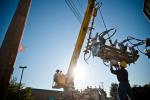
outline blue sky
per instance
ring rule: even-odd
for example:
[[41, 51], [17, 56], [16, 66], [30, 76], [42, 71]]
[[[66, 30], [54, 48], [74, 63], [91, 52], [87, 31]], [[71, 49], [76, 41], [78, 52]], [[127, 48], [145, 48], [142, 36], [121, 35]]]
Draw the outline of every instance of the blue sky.
[[[27, 86], [35, 88], [46, 89], [51, 89], [53, 78], [54, 73], [57, 68], [63, 70], [64, 73], [66, 73], [69, 65], [74, 48], [76, 41], [80, 28], [80, 24], [76, 18], [66, 4], [64, 0], [32, 0], [32, 2], [23, 37], [21, 42], [25, 47], [25, 51], [18, 53], [15, 65], [14, 64], [15, 69], [13, 75], [15, 78], [16, 76], [19, 82], [21, 73], [21, 69], [19, 69], [19, 66], [26, 66], [29, 68], [25, 69], [22, 82]], [[150, 36], [150, 22], [145, 16], [143, 12], [143, 0], [102, 0], [103, 4], [101, 10], [106, 23], [108, 29], [115, 27], [117, 28], [117, 32], [113, 38], [113, 42], [117, 38], [119, 42], [124, 39], [128, 36], [132, 36], [141, 39], [145, 39]], [[113, 82], [118, 83], [116, 77], [110, 73], [109, 68], [103, 64], [101, 59], [97, 58], [90, 57], [88, 66], [84, 61], [83, 52], [88, 35], [87, 35], [83, 45], [78, 64], [79, 69], [83, 71], [84, 75], [83, 77], [79, 77], [79, 71], [75, 78], [75, 87], [78, 89], [83, 89], [87, 87], [87, 85], [95, 87], [101, 85], [101, 82], [104, 82], [104, 89], [108, 92], [110, 88], [110, 84]], [[129, 75], [129, 79], [131, 86], [135, 84], [142, 85], [150, 82], [150, 60], [144, 55], [140, 54], [140, 57], [135, 64], [131, 64], [127, 68]], [[1, 44], [3, 39], [6, 31], [16, 8], [18, 0], [12, 0], [14, 1], [6, 0], [0, 0], [0, 42]], [[95, 29], [93, 33], [94, 34], [97, 32], [101, 32], [105, 30], [99, 13], [94, 23]], [[75, 0], [73, 2], [80, 1], [81, 9], [78, 5], [81, 15], [83, 16], [85, 11], [88, 0]], [[141, 50], [145, 50], [142, 47]]]

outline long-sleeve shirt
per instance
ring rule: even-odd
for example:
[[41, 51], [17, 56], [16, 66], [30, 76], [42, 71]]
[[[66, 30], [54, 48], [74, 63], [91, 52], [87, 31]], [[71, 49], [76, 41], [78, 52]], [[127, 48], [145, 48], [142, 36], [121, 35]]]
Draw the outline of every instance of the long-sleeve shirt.
[[120, 83], [124, 82], [128, 82], [128, 74], [127, 70], [123, 68], [115, 70], [113, 70], [112, 66], [110, 69], [111, 73], [117, 75], [117, 78]]

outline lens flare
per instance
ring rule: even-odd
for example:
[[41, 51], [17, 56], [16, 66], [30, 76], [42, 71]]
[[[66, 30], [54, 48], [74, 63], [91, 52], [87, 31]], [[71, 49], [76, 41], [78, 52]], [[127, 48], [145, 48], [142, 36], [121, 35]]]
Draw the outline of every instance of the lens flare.
[[80, 62], [78, 62], [76, 68], [74, 70], [75, 80], [80, 82], [84, 80], [85, 80], [86, 76], [86, 70], [84, 65]]

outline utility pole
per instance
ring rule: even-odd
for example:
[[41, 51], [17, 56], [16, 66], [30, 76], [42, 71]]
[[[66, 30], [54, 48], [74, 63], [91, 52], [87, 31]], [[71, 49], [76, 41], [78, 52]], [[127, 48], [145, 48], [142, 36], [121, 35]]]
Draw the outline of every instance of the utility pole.
[[9, 86], [9, 82], [12, 74], [14, 70], [14, 65], [18, 51], [18, 49], [22, 36], [25, 25], [29, 10], [31, 2], [31, 0], [18, 0], [18, 2], [19, 2], [15, 13], [11, 21], [7, 31], [4, 39], [0, 48], [0, 99], [2, 100], [6, 100], [8, 87]]
[[28, 67], [26, 66], [20, 66], [19, 68], [23, 69], [22, 70], [20, 81], [19, 86], [19, 90], [20, 90], [22, 78], [23, 76], [24, 69]]

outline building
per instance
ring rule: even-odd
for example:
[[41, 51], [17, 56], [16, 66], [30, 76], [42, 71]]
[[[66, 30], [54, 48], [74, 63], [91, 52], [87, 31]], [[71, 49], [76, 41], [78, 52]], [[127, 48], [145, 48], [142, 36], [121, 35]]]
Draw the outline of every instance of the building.
[[34, 100], [62, 100], [63, 95], [63, 91], [50, 90], [38, 89], [32, 89], [32, 93], [33, 97]]

